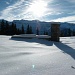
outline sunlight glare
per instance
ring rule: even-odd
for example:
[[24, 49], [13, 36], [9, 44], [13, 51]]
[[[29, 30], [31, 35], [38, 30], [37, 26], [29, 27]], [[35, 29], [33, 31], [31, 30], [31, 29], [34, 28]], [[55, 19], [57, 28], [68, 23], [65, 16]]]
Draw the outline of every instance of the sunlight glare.
[[33, 70], [35, 66], [36, 65], [32, 65]]
[[40, 17], [42, 17], [46, 11], [46, 9], [47, 3], [45, 1], [41, 0], [36, 0], [38, 1], [35, 1], [32, 3], [31, 4], [29, 7], [29, 13], [30, 11], [32, 15], [39, 18]]

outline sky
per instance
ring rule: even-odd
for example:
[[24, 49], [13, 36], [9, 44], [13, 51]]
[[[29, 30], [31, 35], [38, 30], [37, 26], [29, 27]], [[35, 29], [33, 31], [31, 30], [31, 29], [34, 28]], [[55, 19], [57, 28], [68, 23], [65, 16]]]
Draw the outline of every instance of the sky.
[[0, 19], [4, 19], [9, 21], [18, 20], [24, 19], [25, 20], [35, 20], [46, 21], [51, 22], [49, 21], [62, 22], [68, 22], [75, 23], [75, 0], [0, 0]]

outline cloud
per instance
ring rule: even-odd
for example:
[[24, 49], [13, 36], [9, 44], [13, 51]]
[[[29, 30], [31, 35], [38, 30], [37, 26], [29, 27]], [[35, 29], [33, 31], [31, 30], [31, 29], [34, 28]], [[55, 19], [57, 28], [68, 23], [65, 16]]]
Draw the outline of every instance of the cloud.
[[52, 16], [57, 15], [55, 16], [59, 15], [62, 15], [63, 13], [64, 12], [56, 11], [51, 11], [49, 12], [48, 10], [48, 12], [43, 15], [46, 16]]
[[[35, 19], [35, 18], [30, 11], [28, 11], [29, 6], [31, 5], [34, 0], [33, 1], [29, 0], [17, 0], [19, 1], [15, 2], [15, 4], [9, 6], [2, 11], [1, 12], [1, 17], [0, 18], [5, 19], [11, 21], [9, 20], [20, 19], [33, 19], [31, 18]], [[8, 2], [5, 3], [10, 4]], [[36, 2], [38, 1], [36, 0], [35, 0]]]
[[71, 16], [69, 16], [56, 19], [50, 21], [61, 22], [73, 22], [71, 21], [75, 22], [75, 15]]
[[11, 3], [7, 2], [5, 3], [9, 5]]
[[68, 1], [70, 3], [75, 3], [75, 0], [65, 0]]
[[71, 12], [67, 14], [75, 14], [75, 11]]
[[9, 1], [11, 2], [12, 0]]
[[[46, 11], [44, 11], [44, 15], [43, 13], [41, 18], [36, 17], [36, 15], [34, 16], [31, 11], [28, 10], [33, 3], [33, 2], [37, 2], [39, 0], [15, 0], [15, 3], [7, 7], [2, 11], [0, 13], [0, 19], [5, 19], [10, 21], [18, 19], [25, 19], [32, 20], [33, 19], [46, 20], [44, 21], [53, 19], [53, 21], [59, 21], [63, 22], [66, 21], [64, 22], [69, 21], [74, 21], [75, 13], [74, 6], [75, 8], [75, 5], [72, 4], [71, 3], [75, 2], [74, 0], [68, 1], [70, 0], [62, 0], [64, 1], [57, 0], [40, 0], [46, 3], [46, 7], [45, 5]], [[9, 2], [5, 2], [8, 4], [9, 4]], [[74, 15], [74, 16], [70, 16], [70, 15]], [[69, 4], [65, 3], [68, 2]], [[12, 1], [14, 0], [9, 0]], [[39, 7], [41, 8], [40, 5]], [[57, 18], [60, 17], [62, 18]], [[69, 5], [70, 3], [71, 5]], [[65, 17], [66, 16], [68, 17]]]
[[[7, 8], [2, 11], [1, 12], [1, 17], [0, 18], [1, 18], [11, 21], [9, 20], [19, 19], [17, 16], [19, 15], [20, 16], [26, 13], [23, 12], [26, 12], [26, 6], [27, 6], [26, 2], [28, 1], [24, 0], [19, 0], [14, 4], [12, 5], [7, 7]], [[24, 2], [25, 2], [25, 4], [23, 4]]]

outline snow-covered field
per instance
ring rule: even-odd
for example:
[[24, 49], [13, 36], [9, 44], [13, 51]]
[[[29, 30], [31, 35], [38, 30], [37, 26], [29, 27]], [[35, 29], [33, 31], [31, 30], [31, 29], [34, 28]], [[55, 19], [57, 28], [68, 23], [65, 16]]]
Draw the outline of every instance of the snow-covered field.
[[29, 39], [15, 38], [11, 39], [11, 36], [6, 36], [0, 35], [0, 75], [75, 75], [75, 37], [64, 37], [60, 38], [60, 41], [62, 42], [55, 42], [49, 41], [42, 39]]

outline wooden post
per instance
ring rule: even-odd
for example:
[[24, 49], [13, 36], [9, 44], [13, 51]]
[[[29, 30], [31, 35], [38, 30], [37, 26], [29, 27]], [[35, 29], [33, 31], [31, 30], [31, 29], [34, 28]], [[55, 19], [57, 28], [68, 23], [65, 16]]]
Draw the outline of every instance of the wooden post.
[[60, 38], [60, 24], [56, 22], [53, 22], [51, 25], [51, 41], [54, 41], [59, 42], [60, 40], [59, 36]]

